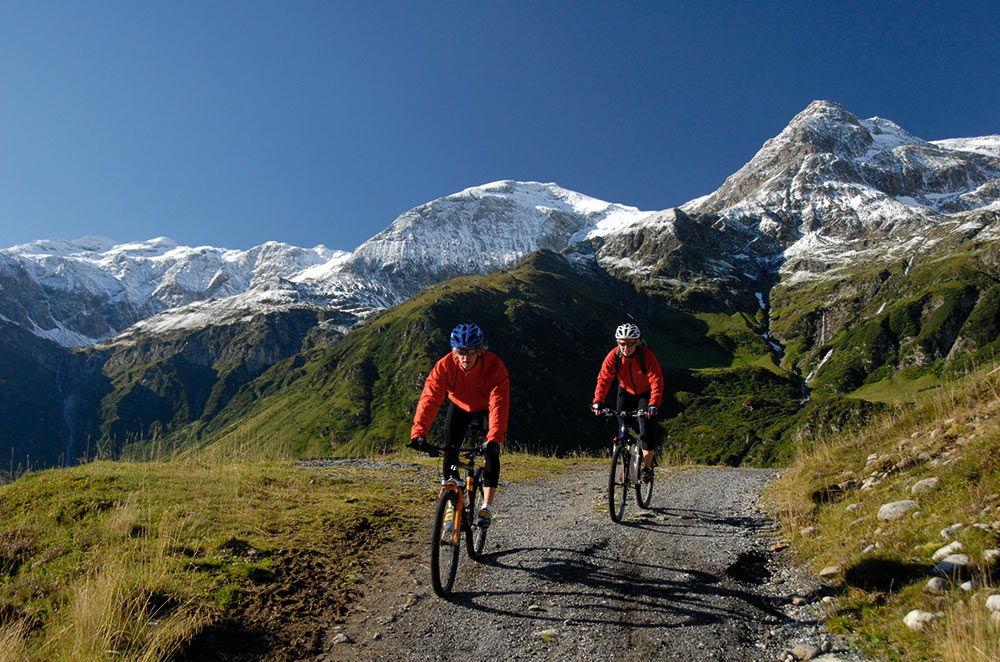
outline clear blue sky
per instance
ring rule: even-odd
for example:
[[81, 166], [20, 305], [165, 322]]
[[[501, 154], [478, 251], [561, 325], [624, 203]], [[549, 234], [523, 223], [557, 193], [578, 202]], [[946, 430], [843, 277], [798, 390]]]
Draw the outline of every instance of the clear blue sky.
[[185, 244], [245, 249], [270, 240], [351, 250], [415, 205], [500, 178], [552, 182], [598, 198], [651, 210], [667, 209], [714, 190], [815, 98], [839, 102], [862, 119], [876, 115], [893, 120], [918, 137], [935, 139], [1000, 133], [1000, 4], [996, 0], [937, 2], [783, 2], [411, 0], [400, 1], [0, 0], [0, 248], [40, 238], [103, 235], [122, 242], [165, 235]]

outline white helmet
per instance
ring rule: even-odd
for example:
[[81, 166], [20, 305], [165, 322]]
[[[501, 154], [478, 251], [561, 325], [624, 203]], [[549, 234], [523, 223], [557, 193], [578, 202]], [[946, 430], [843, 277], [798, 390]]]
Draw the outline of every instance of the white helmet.
[[640, 339], [640, 329], [634, 324], [628, 322], [617, 327], [615, 334], [615, 339]]

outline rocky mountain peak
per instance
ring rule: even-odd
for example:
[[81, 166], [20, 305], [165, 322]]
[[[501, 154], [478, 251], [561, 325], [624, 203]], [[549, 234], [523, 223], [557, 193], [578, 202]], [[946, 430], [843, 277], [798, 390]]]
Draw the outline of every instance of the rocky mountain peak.
[[974, 210], [995, 203], [1000, 161], [986, 153], [950, 149], [946, 140], [933, 143], [915, 137], [890, 120], [876, 117], [861, 121], [837, 103], [815, 101], [794, 117], [779, 135], [767, 141], [756, 155], [712, 194], [681, 206], [688, 213], [720, 217], [728, 225], [769, 240], [773, 251], [782, 251], [808, 233], [821, 230], [844, 237], [878, 230], [891, 231], [892, 226], [935, 223], [934, 215]]

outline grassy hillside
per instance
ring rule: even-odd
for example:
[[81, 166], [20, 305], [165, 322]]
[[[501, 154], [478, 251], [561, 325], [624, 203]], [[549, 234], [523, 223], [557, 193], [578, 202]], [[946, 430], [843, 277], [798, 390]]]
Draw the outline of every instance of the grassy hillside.
[[[512, 402], [508, 439], [512, 447], [558, 453], [603, 448], [609, 432], [587, 412], [600, 362], [613, 345], [613, 328], [626, 319], [635, 319], [665, 370], [668, 386], [664, 428], [677, 455], [699, 461], [768, 463], [790, 455], [787, 425], [761, 434], [762, 420], [771, 425], [800, 409], [801, 388], [795, 378], [775, 364], [769, 345], [760, 337], [756, 319], [743, 313], [690, 314], [673, 309], [669, 300], [651, 298], [592, 268], [575, 266], [558, 254], [542, 251], [510, 272], [456, 279], [428, 289], [355, 330], [334, 346], [318, 347], [279, 363], [239, 392], [215, 420], [171, 437], [170, 443], [227, 449], [264, 444], [277, 456], [346, 456], [382, 451], [400, 446], [408, 439], [414, 408], [426, 375], [435, 361], [449, 351], [447, 335], [458, 322], [475, 321], [485, 330], [490, 348], [502, 358], [511, 374]], [[708, 434], [704, 430], [706, 419], [715, 427]], [[747, 406], [756, 413], [747, 418]]]
[[969, 366], [993, 359], [1000, 351], [1000, 270], [993, 262], [996, 258], [976, 242], [955, 246], [950, 243], [912, 263], [858, 267], [840, 277], [777, 285], [771, 293], [773, 334], [788, 344], [783, 366], [797, 366], [804, 376], [813, 375], [810, 386], [818, 391], [845, 394], [902, 376], [909, 382], [924, 376], [940, 377], [943, 373], [959, 374]]
[[[1000, 659], [996, 620], [985, 605], [997, 575], [996, 560], [1000, 546], [1000, 368], [992, 366], [915, 397], [915, 404], [899, 405], [849, 434], [821, 434], [808, 443], [775, 487], [771, 496], [787, 537], [803, 561], [818, 572], [827, 567], [838, 594], [829, 614], [831, 628], [858, 634], [870, 654], [879, 660], [916, 662], [934, 660], [975, 661]], [[927, 586], [939, 558], [932, 558], [937, 550], [956, 541], [971, 562], [964, 571], [943, 575], [944, 585], [937, 591]], [[883, 504], [911, 500], [913, 510], [900, 519], [880, 519]], [[922, 630], [912, 631], [902, 620], [913, 610], [925, 611], [932, 619]]]
[[[317, 635], [344, 613], [363, 574], [380, 558], [375, 550], [425, 524], [435, 497], [436, 470], [420, 471], [410, 461], [436, 467], [438, 462], [406, 452], [395, 470], [347, 464], [324, 472], [283, 462], [245, 458], [192, 459], [167, 462], [94, 462], [70, 468], [30, 473], [0, 489], [0, 662], [95, 662], [109, 659], [138, 662], [216, 659], [222, 649], [228, 659], [296, 659], [323, 652]], [[573, 462], [513, 455], [505, 456], [505, 477], [515, 481], [571, 467]]]

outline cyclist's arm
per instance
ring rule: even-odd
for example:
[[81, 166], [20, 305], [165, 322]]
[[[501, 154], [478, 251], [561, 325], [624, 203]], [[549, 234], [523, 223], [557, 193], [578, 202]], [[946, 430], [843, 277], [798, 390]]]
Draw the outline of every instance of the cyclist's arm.
[[616, 353], [618, 349], [613, 349], [605, 358], [600, 368], [594, 393], [593, 402], [598, 402], [603, 403], [616, 373], [615, 369], [617, 360]]
[[498, 360], [492, 381], [489, 398], [489, 427], [486, 440], [499, 444], [503, 443], [508, 423], [508, 417], [510, 401], [510, 393], [509, 374], [502, 362]]
[[646, 351], [645, 357], [647, 374], [650, 384], [650, 398], [649, 405], [653, 407], [660, 408], [661, 406], [664, 388], [664, 381], [662, 369], [653, 352], [646, 347], [641, 348]]
[[411, 438], [422, 437], [426, 438], [436, 415], [448, 392], [447, 370], [443, 362], [451, 357], [449, 355], [437, 362], [426, 379], [421, 396], [418, 401], [411, 433]]

